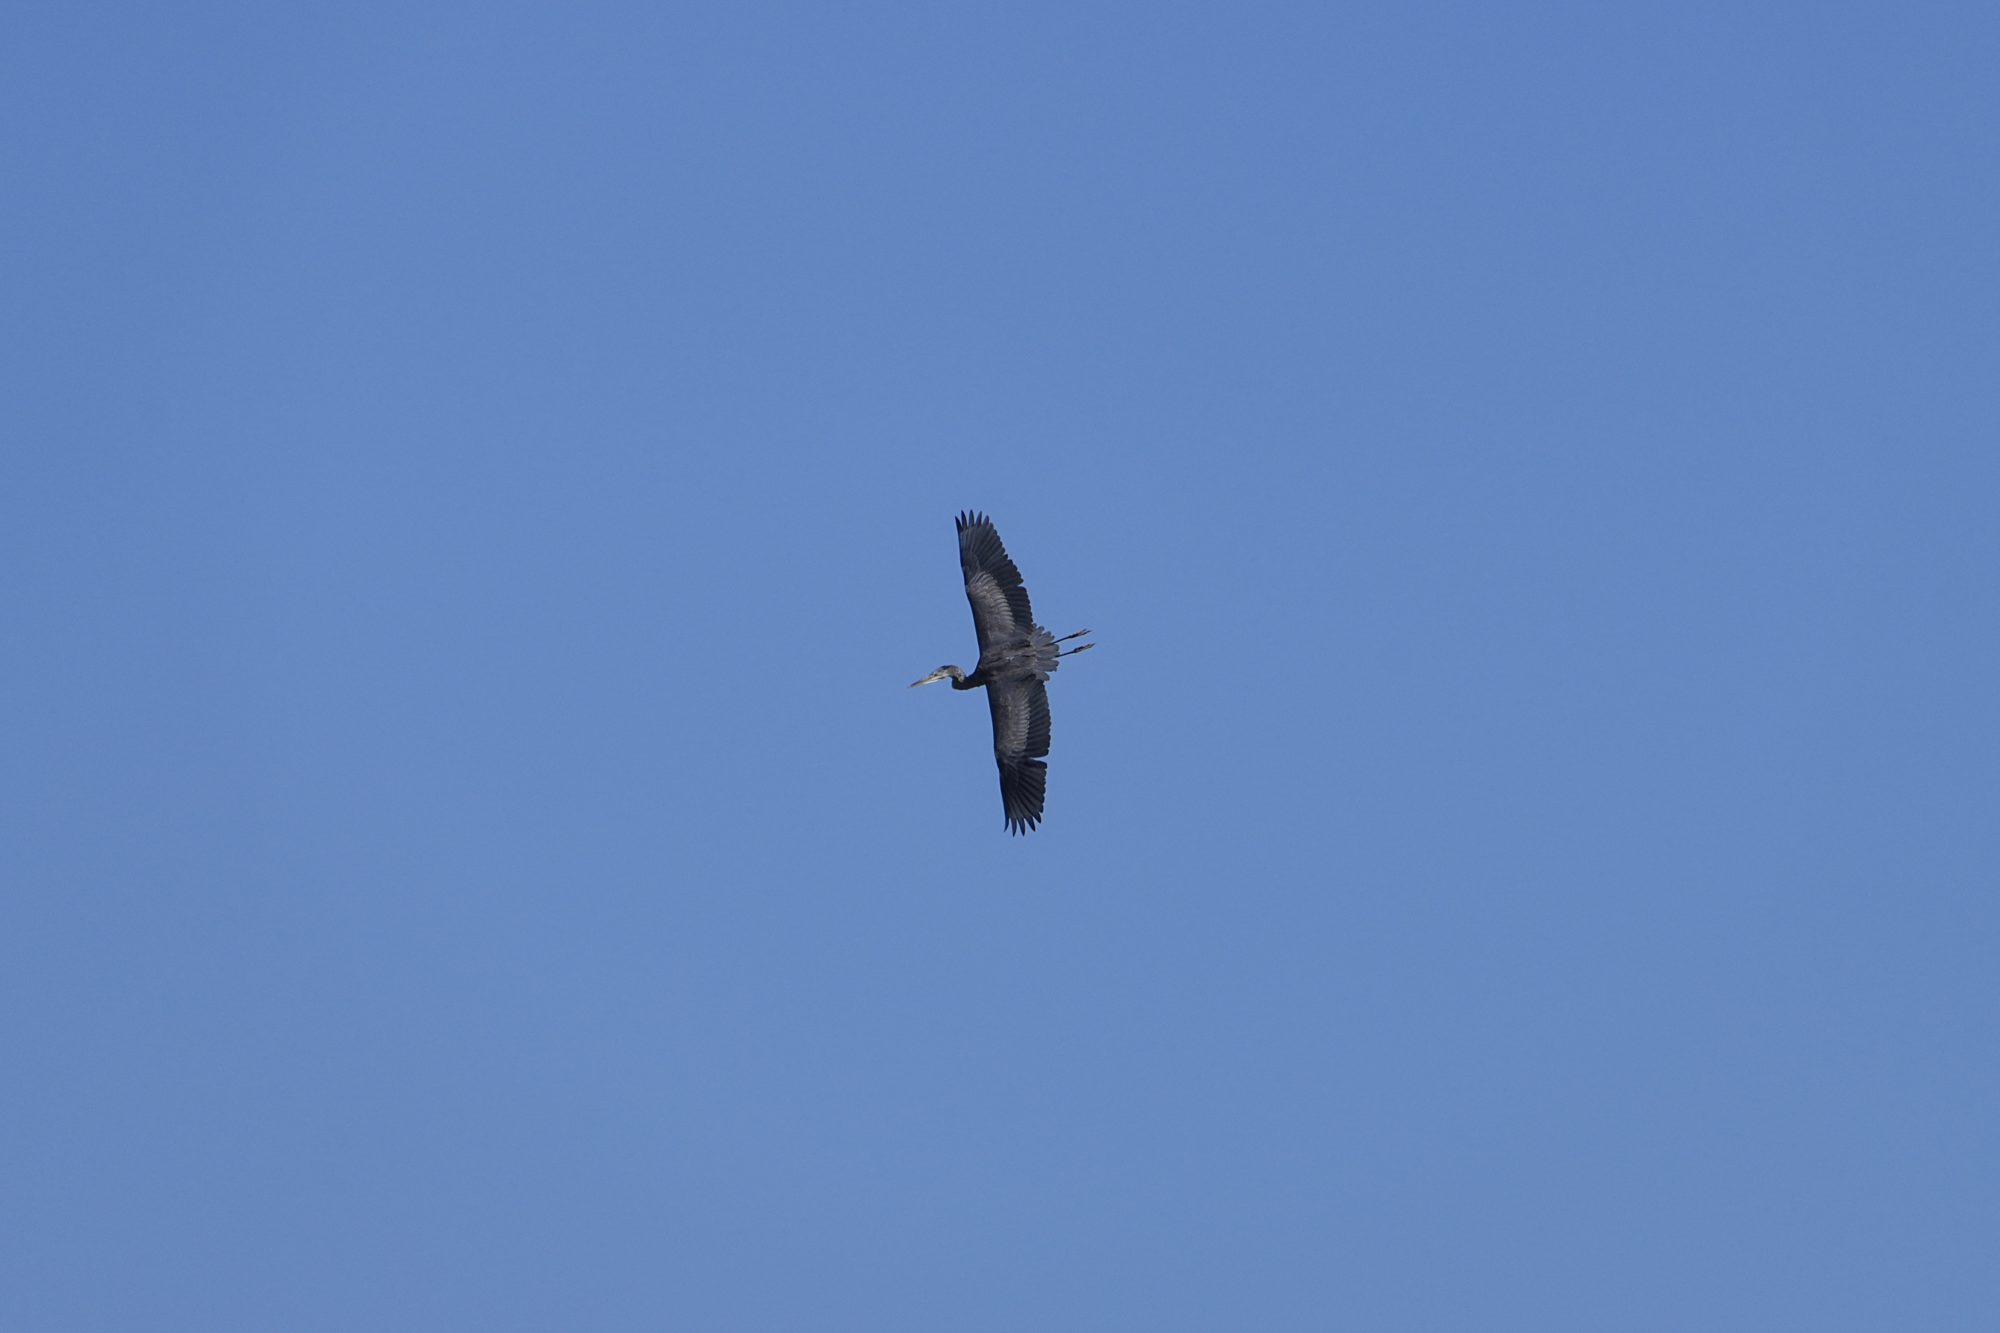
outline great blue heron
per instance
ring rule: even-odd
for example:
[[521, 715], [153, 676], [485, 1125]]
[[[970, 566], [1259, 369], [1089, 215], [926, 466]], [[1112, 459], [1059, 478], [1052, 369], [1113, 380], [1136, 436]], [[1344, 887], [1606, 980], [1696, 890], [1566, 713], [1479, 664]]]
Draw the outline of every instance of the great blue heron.
[[956, 519], [961, 565], [980, 649], [977, 668], [969, 675], [955, 665], [945, 665], [912, 684], [911, 689], [949, 678], [955, 690], [987, 689], [1006, 823], [1011, 833], [1022, 834], [1039, 826], [1044, 806], [1051, 721], [1045, 683], [1062, 658], [1095, 646], [1088, 643], [1064, 650], [1057, 646], [1091, 633], [1085, 629], [1058, 639], [1034, 622], [1027, 591], [989, 518], [979, 513], [961, 513]]

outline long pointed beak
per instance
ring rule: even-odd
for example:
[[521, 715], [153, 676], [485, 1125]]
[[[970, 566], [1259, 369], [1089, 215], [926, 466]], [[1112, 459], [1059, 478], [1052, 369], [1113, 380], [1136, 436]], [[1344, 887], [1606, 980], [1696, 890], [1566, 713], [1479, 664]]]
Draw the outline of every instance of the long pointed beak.
[[934, 683], [946, 678], [948, 673], [942, 670], [935, 671], [912, 683], [908, 688], [913, 688]]

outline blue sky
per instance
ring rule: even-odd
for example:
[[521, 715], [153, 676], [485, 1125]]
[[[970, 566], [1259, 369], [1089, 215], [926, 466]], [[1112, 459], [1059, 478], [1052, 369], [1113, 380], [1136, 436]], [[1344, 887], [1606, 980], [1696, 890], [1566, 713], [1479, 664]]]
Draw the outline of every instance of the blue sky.
[[[0, 454], [7, 757], [0, 859], [0, 1324], [9, 1329], [1983, 1329], [2000, 1320], [2000, 907], [2000, 569], [1998, 20], [1989, 6], [44, 5], [14, 12], [4, 61], [5, 390], [14, 443]], [[1056, 678], [1048, 820], [1031, 838], [1005, 836], [982, 701], [906, 683], [975, 654], [950, 521], [961, 507], [992, 513], [1051, 629], [1094, 628], [1101, 646]]]

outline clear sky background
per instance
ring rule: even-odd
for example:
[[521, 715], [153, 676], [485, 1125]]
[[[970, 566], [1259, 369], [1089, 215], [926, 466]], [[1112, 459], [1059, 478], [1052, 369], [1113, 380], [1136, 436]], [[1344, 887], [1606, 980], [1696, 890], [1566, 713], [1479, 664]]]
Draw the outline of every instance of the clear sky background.
[[[2000, 250], [2000, 13], [1989, 4], [758, 5], [18, 5], [2, 55], [4, 758], [0, 771], [0, 1327], [13, 1330], [1989, 1330], [2000, 1326]], [[1048, 822], [1030, 838], [1005, 835], [983, 699], [905, 685], [975, 651], [950, 520], [967, 506], [992, 513], [1050, 629], [1099, 637], [1056, 681]]]

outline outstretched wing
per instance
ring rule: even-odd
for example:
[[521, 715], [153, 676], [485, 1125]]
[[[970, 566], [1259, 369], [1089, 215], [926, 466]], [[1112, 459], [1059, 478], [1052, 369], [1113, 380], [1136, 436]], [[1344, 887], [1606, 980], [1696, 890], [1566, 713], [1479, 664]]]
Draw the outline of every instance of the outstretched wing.
[[1051, 727], [1046, 687], [1039, 679], [1029, 676], [1017, 679], [993, 681], [987, 687], [1006, 823], [1011, 833], [1021, 834], [1036, 828], [1041, 819], [1045, 800], [1047, 766], [1042, 761], [1049, 752]]
[[1027, 637], [1034, 625], [1028, 594], [990, 519], [979, 513], [961, 513], [956, 520], [966, 593], [971, 606], [982, 658], [993, 643], [1005, 644]]

